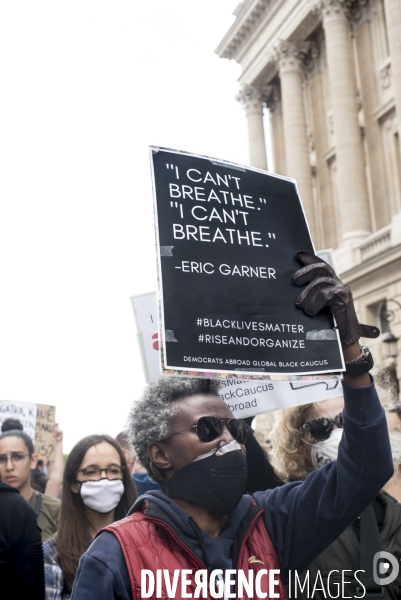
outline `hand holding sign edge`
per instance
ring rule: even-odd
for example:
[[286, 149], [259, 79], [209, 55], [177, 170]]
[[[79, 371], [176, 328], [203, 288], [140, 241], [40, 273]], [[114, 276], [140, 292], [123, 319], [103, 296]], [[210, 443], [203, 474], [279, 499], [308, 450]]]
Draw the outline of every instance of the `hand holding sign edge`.
[[318, 313], [326, 306], [330, 308], [336, 320], [342, 346], [352, 346], [362, 337], [376, 338], [380, 333], [379, 328], [361, 324], [358, 321], [354, 306], [351, 290], [338, 277], [334, 271], [325, 261], [306, 250], [297, 251], [296, 258], [304, 266], [293, 274], [292, 281], [297, 286], [307, 285], [295, 301], [297, 307], [303, 309], [306, 314], [312, 316]]

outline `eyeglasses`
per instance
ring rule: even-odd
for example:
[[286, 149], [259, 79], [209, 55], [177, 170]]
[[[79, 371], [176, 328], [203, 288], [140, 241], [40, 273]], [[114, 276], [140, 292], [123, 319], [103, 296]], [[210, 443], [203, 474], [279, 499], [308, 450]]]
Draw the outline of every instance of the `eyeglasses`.
[[83, 469], [78, 470], [78, 473], [82, 473], [89, 481], [97, 481], [101, 479], [102, 472], [105, 473], [107, 478], [111, 480], [117, 479], [121, 479], [124, 471], [124, 466], [111, 465], [106, 468], [102, 469], [96, 466], [89, 466]]
[[306, 432], [316, 441], [321, 441], [325, 440], [329, 438], [333, 428], [334, 423], [341, 428], [343, 427], [343, 413], [341, 412], [333, 418], [327, 418], [323, 417], [314, 419], [302, 425], [300, 429]]
[[0, 465], [6, 465], [9, 459], [14, 465], [22, 463], [23, 461], [26, 456], [31, 456], [31, 454], [29, 453], [17, 452], [11, 452], [9, 455], [5, 454], [1, 454], [0, 457]]
[[211, 416], [203, 416], [198, 419], [195, 425], [189, 428], [170, 434], [172, 436], [182, 432], [192, 430], [190, 429], [195, 429], [198, 437], [201, 442], [210, 442], [215, 440], [221, 435], [223, 428], [223, 424], [226, 424], [228, 431], [235, 440], [241, 444], [245, 444], [247, 437], [247, 429], [245, 424], [242, 420], [233, 418], [234, 419], [222, 419]]

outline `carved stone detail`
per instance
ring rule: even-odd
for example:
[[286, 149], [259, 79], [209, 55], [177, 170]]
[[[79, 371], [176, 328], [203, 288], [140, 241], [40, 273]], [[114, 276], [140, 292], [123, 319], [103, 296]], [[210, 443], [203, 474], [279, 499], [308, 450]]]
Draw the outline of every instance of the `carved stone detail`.
[[236, 53], [251, 35], [273, 3], [272, 0], [258, 0], [250, 14], [244, 21], [241, 27], [228, 46], [221, 55], [222, 58], [234, 59]]
[[308, 41], [297, 43], [284, 40], [280, 40], [276, 45], [274, 54], [272, 58], [278, 65], [281, 73], [288, 70], [303, 70], [310, 71], [314, 68], [315, 60], [318, 55], [318, 47], [314, 42]]
[[274, 112], [281, 97], [280, 88], [278, 85], [269, 84], [269, 85], [262, 86], [244, 85], [240, 91], [236, 96], [236, 100], [242, 104], [246, 110], [257, 111], [262, 110], [265, 105], [270, 111]]
[[319, 11], [324, 19], [337, 18], [343, 15], [351, 21], [355, 21], [359, 20], [365, 7], [369, 5], [369, 0], [319, 0], [314, 9]]
[[258, 87], [251, 85], [244, 85], [240, 91], [236, 96], [236, 100], [244, 106], [247, 111], [263, 111], [263, 105], [267, 104], [268, 100], [271, 95], [271, 88], [274, 86], [268, 86]]

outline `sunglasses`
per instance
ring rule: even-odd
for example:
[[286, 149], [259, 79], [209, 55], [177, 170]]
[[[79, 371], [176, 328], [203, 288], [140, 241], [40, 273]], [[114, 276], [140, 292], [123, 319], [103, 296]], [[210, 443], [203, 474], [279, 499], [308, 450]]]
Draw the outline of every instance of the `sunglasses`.
[[223, 429], [223, 425], [226, 424], [228, 430], [232, 437], [240, 444], [245, 444], [247, 437], [247, 429], [245, 423], [239, 419], [222, 419], [211, 416], [203, 416], [198, 419], [195, 425], [189, 428], [170, 434], [172, 436], [182, 432], [194, 429], [200, 441], [205, 443], [213, 441], [221, 435]]
[[333, 429], [334, 424], [341, 428], [343, 427], [343, 416], [342, 412], [332, 418], [327, 418], [323, 417], [314, 419], [306, 423], [301, 426], [300, 430], [306, 432], [316, 441], [322, 441], [328, 439]]

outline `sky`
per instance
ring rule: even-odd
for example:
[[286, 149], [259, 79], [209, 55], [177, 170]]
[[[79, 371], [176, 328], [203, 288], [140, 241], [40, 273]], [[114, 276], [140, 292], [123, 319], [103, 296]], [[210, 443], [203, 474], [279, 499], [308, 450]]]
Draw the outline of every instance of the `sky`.
[[56, 418], [64, 432], [64, 451], [68, 453], [78, 440], [91, 433], [117, 434], [124, 428], [130, 406], [145, 387], [130, 296], [156, 290], [156, 264], [148, 145], [154, 144], [248, 164], [248, 144], [245, 112], [235, 99], [241, 67], [234, 62], [218, 58], [214, 51], [233, 21], [232, 13], [239, 0], [167, 0], [138, 1], [70, 0], [66, 2], [19, 0], [0, 3], [0, 362], [0, 400], [25, 401], [56, 405]]

